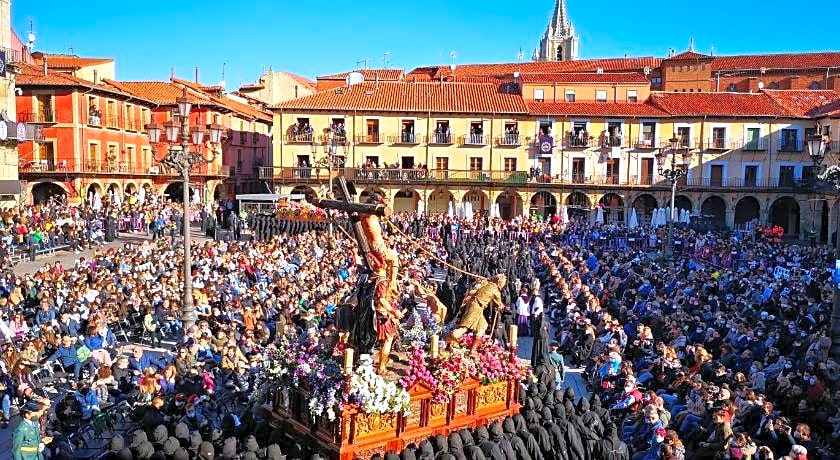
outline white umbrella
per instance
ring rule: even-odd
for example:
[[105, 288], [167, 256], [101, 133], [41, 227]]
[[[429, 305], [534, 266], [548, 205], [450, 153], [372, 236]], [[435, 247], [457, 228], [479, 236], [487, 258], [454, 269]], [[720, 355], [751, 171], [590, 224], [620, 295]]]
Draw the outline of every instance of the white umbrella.
[[657, 226], [658, 218], [658, 208], [653, 208], [651, 212], [651, 216], [650, 225], [651, 227], [655, 227]]
[[121, 194], [115, 191], [112, 198], [112, 202], [117, 206], [121, 206], [123, 200]]
[[596, 223], [604, 224], [604, 218], [603, 207], [599, 206], [597, 208], [596, 220]]
[[682, 222], [686, 224], [690, 224], [690, 213], [688, 209], [683, 209]]
[[452, 218], [455, 215], [453, 207], [453, 202], [449, 200], [447, 212], [448, 217]]
[[465, 205], [465, 214], [467, 219], [472, 220], [474, 217], [474, 212], [473, 207], [471, 202], [467, 202]]
[[137, 202], [142, 204], [145, 200], [146, 193], [146, 189], [144, 187], [140, 187], [137, 193]]
[[568, 209], [564, 204], [561, 208], [561, 219], [564, 224], [569, 222]]
[[671, 208], [667, 207], [662, 209], [660, 213], [660, 226], [667, 226], [667, 225], [669, 221], [669, 215], [670, 209]]
[[495, 218], [501, 218], [500, 211], [500, 207], [498, 203], [495, 203], [492, 208], [492, 217]]
[[93, 197], [93, 201], [91, 206], [93, 210], [98, 211], [101, 209], [102, 205], [102, 201], [100, 195], [96, 192], [94, 190]]
[[419, 199], [417, 203], [417, 209], [416, 211], [418, 216], [422, 216], [425, 212], [425, 204], [423, 200]]
[[638, 225], [638, 220], [637, 213], [635, 208], [631, 208], [631, 209], [628, 221], [628, 228], [632, 229], [637, 227]]

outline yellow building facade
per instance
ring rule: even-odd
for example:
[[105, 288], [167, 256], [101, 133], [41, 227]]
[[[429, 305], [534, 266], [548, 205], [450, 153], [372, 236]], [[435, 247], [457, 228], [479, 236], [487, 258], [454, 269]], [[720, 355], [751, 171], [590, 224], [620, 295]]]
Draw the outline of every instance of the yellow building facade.
[[[631, 207], [636, 209], [640, 222], [650, 218], [653, 209], [670, 205], [670, 187], [659, 173], [656, 154], [691, 153], [689, 172], [677, 187], [676, 207], [687, 209], [715, 225], [733, 228], [755, 223], [781, 224], [789, 234], [803, 235], [814, 229], [824, 241], [837, 218], [833, 198], [814, 195], [810, 182], [813, 172], [805, 141], [818, 121], [800, 106], [792, 106], [785, 91], [767, 91], [755, 94], [650, 92], [643, 86], [627, 95], [635, 83], [612, 86], [620, 96], [603, 102], [596, 92], [603, 84], [564, 82], [561, 94], [574, 89], [575, 99], [547, 97], [544, 85], [541, 99], [532, 97], [542, 83], [529, 83], [546, 77], [513, 75], [510, 83], [413, 83], [363, 84], [323, 92], [275, 106], [273, 133], [275, 168], [262, 174], [273, 180], [279, 192], [327, 193], [330, 155], [360, 191], [376, 191], [389, 195], [398, 211], [439, 212], [466, 200], [485, 212], [498, 203], [501, 215], [507, 219], [525, 213], [548, 215], [557, 213], [564, 204], [571, 215], [586, 215], [597, 206], [603, 207], [608, 221], [626, 222]], [[839, 97], [823, 92], [809, 105], [817, 107]]]

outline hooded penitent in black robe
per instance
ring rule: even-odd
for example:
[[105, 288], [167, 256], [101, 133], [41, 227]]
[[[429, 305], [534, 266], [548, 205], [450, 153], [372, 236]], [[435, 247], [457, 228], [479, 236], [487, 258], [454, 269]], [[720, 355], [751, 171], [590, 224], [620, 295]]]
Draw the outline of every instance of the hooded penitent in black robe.
[[457, 460], [466, 460], [466, 456], [464, 450], [462, 441], [460, 435], [456, 432], [451, 432], [448, 438], [448, 450], [451, 455]]
[[566, 411], [564, 405], [559, 403], [554, 406], [555, 423], [563, 432], [569, 454], [569, 460], [585, 460], [585, 452], [581, 438], [575, 427], [566, 417]]
[[[511, 458], [530, 460], [530, 458], [526, 458], [528, 454], [520, 440], [518, 444], [516, 443], [519, 440], [513, 436], [507, 436], [500, 423], [497, 421], [492, 423], [489, 428], [490, 440], [498, 445], [506, 457], [510, 459]], [[523, 452], [526, 456], [526, 457], [523, 457]]]
[[589, 403], [587, 399], [581, 398], [578, 405], [578, 412], [576, 426], [583, 442], [585, 450], [591, 457], [595, 444], [603, 437], [603, 427], [600, 420], [596, 414], [589, 410]]
[[610, 423], [606, 425], [603, 438], [596, 443], [592, 454], [592, 458], [609, 459], [629, 460], [630, 456], [628, 446], [618, 437], [616, 428], [614, 424]]
[[524, 418], [521, 414], [517, 414], [513, 419], [517, 437], [522, 440], [530, 457], [534, 460], [543, 460], [542, 452], [539, 444], [533, 434], [529, 432]]
[[489, 433], [487, 429], [483, 424], [475, 429], [475, 439], [478, 446], [483, 453], [485, 458], [489, 460], [507, 460], [507, 456], [502, 451], [497, 443], [490, 441]]

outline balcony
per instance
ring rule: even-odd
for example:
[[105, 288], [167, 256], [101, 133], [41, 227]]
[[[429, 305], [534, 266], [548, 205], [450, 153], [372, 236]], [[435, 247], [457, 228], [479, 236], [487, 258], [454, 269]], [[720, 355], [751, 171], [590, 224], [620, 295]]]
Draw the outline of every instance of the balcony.
[[623, 147], [624, 143], [623, 137], [619, 138], [620, 137], [605, 137], [601, 139], [599, 143], [601, 148], [608, 148]]
[[289, 143], [308, 144], [313, 142], [314, 138], [314, 133], [302, 133], [300, 134], [290, 134], [286, 136], [286, 142]]
[[565, 148], [570, 149], [583, 149], [588, 148], [593, 140], [585, 136], [579, 136], [573, 135], [565, 138], [563, 144]]
[[51, 125], [56, 123], [56, 119], [55, 112], [51, 110], [44, 110], [34, 113], [25, 113], [27, 112], [17, 114], [17, 121], [23, 123], [38, 124]]
[[521, 139], [518, 133], [507, 133], [506, 135], [500, 136], [496, 138], [496, 145], [504, 147], [516, 147], [522, 145]]
[[707, 177], [699, 178], [695, 177], [686, 179], [685, 185], [689, 187], [727, 188], [750, 189], [776, 189], [799, 190], [805, 188], [806, 184], [803, 180], [799, 179], [782, 177], [780, 178], [749, 178], [751, 179], [734, 177], [730, 178], [721, 177], [717, 178], [711, 177]]
[[759, 139], [757, 140], [745, 141], [741, 146], [742, 151], [767, 151], [767, 143], [765, 139]]
[[712, 138], [711, 142], [707, 143], [707, 149], [712, 150], [729, 150], [735, 148], [732, 142], [727, 142], [726, 138]]
[[410, 145], [419, 144], [418, 140], [418, 136], [414, 133], [401, 133], [394, 136], [390, 136], [387, 141], [392, 144], [397, 144]]
[[125, 130], [130, 131], [136, 132], [138, 131], [138, 127], [137, 122], [131, 119], [127, 119], [125, 122]]
[[110, 128], [115, 129], [119, 129], [119, 117], [115, 115], [106, 115], [105, 119], [104, 119], [106, 128]]
[[[160, 165], [143, 166], [120, 161], [95, 161], [95, 160], [76, 162], [65, 160], [52, 160], [43, 159], [39, 160], [21, 160], [19, 167], [21, 177], [46, 176], [56, 174], [64, 176], [74, 174], [99, 175], [127, 175], [140, 176], [145, 175], [156, 176], [160, 175], [167, 176], [178, 176], [179, 172], [166, 170]], [[212, 176], [229, 177], [231, 167], [227, 165], [206, 164], [195, 167], [191, 171], [192, 176]]]
[[784, 139], [780, 138], [778, 144], [778, 152], [793, 153], [800, 153], [804, 151], [804, 143], [802, 140], [790, 139]]
[[355, 142], [358, 144], [378, 144], [382, 143], [381, 141], [381, 137], [379, 133], [372, 133], [364, 135], [355, 135]]
[[96, 111], [89, 112], [87, 125], [91, 127], [101, 127], [103, 122], [102, 117], [100, 112]]
[[637, 149], [655, 149], [659, 147], [659, 140], [652, 137], [643, 137], [641, 138], [637, 138], [633, 140], [633, 146]]
[[483, 134], [479, 134], [471, 133], [473, 134], [468, 134], [460, 138], [460, 144], [467, 146], [482, 146], [486, 145], [485, 141], [485, 137]]
[[441, 133], [436, 133], [427, 137], [427, 143], [433, 145], [449, 145], [453, 144], [453, 137], [451, 134]]

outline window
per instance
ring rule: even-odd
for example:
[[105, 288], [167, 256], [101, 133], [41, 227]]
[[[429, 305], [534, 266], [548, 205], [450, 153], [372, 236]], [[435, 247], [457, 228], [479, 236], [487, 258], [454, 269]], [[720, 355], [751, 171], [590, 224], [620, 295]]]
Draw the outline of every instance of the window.
[[690, 147], [690, 127], [678, 127], [677, 130], [678, 146], [681, 148], [686, 148]]
[[736, 92], [737, 88], [735, 84], [734, 83], [730, 83], [729, 85], [728, 83], [727, 90], [729, 92]]
[[95, 126], [101, 126], [102, 121], [98, 102], [98, 98], [89, 95], [88, 100], [88, 125]]
[[435, 160], [435, 169], [438, 170], [449, 170], [449, 158], [447, 157], [436, 157]]
[[774, 90], [779, 89], [779, 84], [776, 82], [772, 82], [768, 85], [768, 89]]
[[152, 157], [151, 150], [149, 147], [142, 147], [141, 154], [140, 164], [143, 170], [147, 170], [147, 167], [150, 166]]
[[650, 148], [655, 147], [654, 142], [656, 122], [643, 122], [641, 132], [642, 130], [642, 135], [640, 140], [637, 147]]
[[565, 93], [565, 101], [568, 102], [575, 102], [575, 91], [573, 90], [566, 90]]
[[379, 119], [367, 119], [366, 122], [366, 142], [371, 142], [375, 143], [379, 142]]
[[710, 165], [710, 185], [719, 187], [723, 185], [724, 167], [723, 165]]
[[113, 128], [118, 128], [118, 115], [116, 109], [116, 105], [115, 101], [108, 100], [106, 104], [106, 122], [108, 127]]
[[814, 90], [819, 90], [821, 86], [819, 82], [814, 81], [809, 85], [809, 89]]
[[88, 161], [87, 170], [92, 171], [100, 171], [100, 163], [101, 161], [99, 151], [99, 144], [93, 143], [89, 144], [88, 152], [87, 163]]
[[517, 159], [515, 158], [505, 158], [504, 160], [503, 167], [505, 172], [513, 172], [517, 171]]
[[142, 108], [141, 111], [141, 122], [143, 125], [144, 130], [145, 126], [150, 123], [151, 119], [150, 110], [147, 108]]
[[137, 129], [135, 121], [135, 112], [133, 104], [125, 104], [125, 129], [132, 131], [136, 131]]
[[544, 100], [544, 90], [542, 89], [534, 89], [534, 100], [538, 102], [543, 102]]
[[401, 143], [415, 143], [415, 124], [414, 120], [402, 120], [401, 126], [400, 139]]
[[444, 120], [438, 120], [436, 123], [436, 127], [434, 133], [434, 138], [432, 143], [439, 144], [447, 144], [451, 143], [452, 134], [450, 125], [448, 121]]
[[135, 146], [126, 146], [125, 161], [128, 168], [134, 168], [136, 159], [135, 154]]
[[831, 137], [830, 136], [831, 134], [831, 127], [828, 125], [824, 125], [822, 128], [822, 135]]
[[621, 125], [621, 122], [607, 122], [607, 128], [603, 142], [603, 147], [619, 147], [622, 145], [623, 137]]
[[712, 138], [711, 147], [714, 149], [724, 149], [726, 146], [726, 129], [723, 127], [712, 127]]
[[553, 128], [553, 120], [540, 120], [538, 123], [538, 135], [551, 135]]
[[572, 125], [572, 129], [569, 134], [569, 147], [587, 147], [589, 142], [589, 134], [587, 130], [587, 123], [582, 121], [575, 121]]
[[743, 186], [748, 187], [756, 187], [758, 180], [758, 165], [745, 165], [744, 171]]
[[414, 161], [414, 157], [411, 156], [401, 157], [401, 168], [404, 169], [414, 169], [415, 165]]
[[54, 122], [54, 117], [52, 100], [52, 96], [47, 94], [48, 95], [40, 95], [36, 96], [37, 108], [37, 112], [33, 115], [36, 119], [31, 121]]
[[519, 145], [519, 137], [518, 124], [515, 122], [505, 122], [504, 127], [504, 135], [500, 144], [509, 146], [514, 145]]
[[662, 82], [662, 78], [658, 76], [651, 78], [651, 83], [657, 85], [661, 84]]
[[583, 183], [585, 180], [585, 158], [572, 158], [572, 183]]
[[761, 149], [761, 143], [760, 128], [755, 127], [751, 128], [746, 128], [746, 136], [744, 150], [753, 150], [753, 151]]
[[605, 90], [597, 90], [596, 93], [596, 101], [599, 102], [606, 102], [607, 100], [607, 91]]
[[294, 142], [308, 143], [314, 141], [314, 128], [310, 125], [310, 121], [308, 117], [298, 117], [296, 123], [291, 126], [291, 133], [292, 137], [290, 140]]
[[779, 181], [778, 185], [781, 187], [792, 187], [795, 183], [795, 179], [794, 175], [795, 171], [795, 166], [779, 166]]
[[637, 90], [628, 90], [627, 93], [627, 102], [630, 103], [637, 103], [638, 99]]
[[379, 158], [378, 156], [370, 155], [366, 155], [366, 162], [371, 164], [372, 166], [377, 167], [379, 166]]
[[781, 129], [781, 135], [779, 144], [780, 146], [780, 151], [793, 152], [798, 151], [798, 131], [795, 129]]
[[472, 171], [481, 171], [483, 168], [483, 158], [481, 157], [470, 157], [469, 162], [469, 169]]
[[479, 122], [470, 122], [470, 129], [468, 139], [468, 144], [479, 145], [483, 145], [483, 122], [477, 121]]

